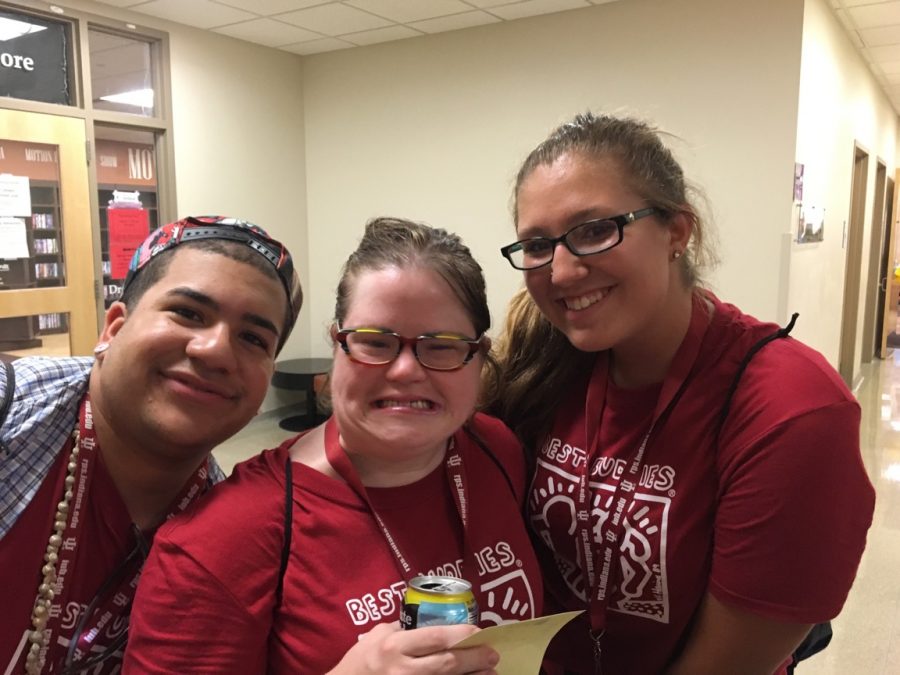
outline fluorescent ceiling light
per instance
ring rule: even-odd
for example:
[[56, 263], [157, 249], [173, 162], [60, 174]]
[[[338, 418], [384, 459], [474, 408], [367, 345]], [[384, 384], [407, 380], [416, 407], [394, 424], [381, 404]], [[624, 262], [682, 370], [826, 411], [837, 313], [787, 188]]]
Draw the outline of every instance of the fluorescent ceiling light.
[[144, 108], [153, 108], [154, 93], [152, 89], [146, 89], [134, 90], [100, 97], [101, 100], [127, 105]]
[[36, 33], [46, 29], [46, 26], [39, 25], [8, 18], [0, 17], [0, 41], [7, 41], [31, 33]]

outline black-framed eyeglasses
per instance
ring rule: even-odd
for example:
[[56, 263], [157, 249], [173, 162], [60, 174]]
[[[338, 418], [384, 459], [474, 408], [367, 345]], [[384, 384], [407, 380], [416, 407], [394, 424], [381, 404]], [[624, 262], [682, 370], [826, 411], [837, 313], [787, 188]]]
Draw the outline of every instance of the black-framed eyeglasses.
[[594, 255], [612, 249], [623, 241], [623, 228], [634, 221], [661, 212], [655, 207], [648, 207], [639, 210], [616, 216], [588, 221], [575, 226], [559, 237], [535, 237], [518, 241], [500, 249], [501, 253], [514, 268], [521, 270], [533, 270], [547, 265], [552, 262], [558, 244], [562, 242], [572, 254], [578, 256]]
[[424, 367], [432, 370], [449, 371], [460, 369], [469, 363], [482, 346], [482, 339], [471, 339], [451, 333], [442, 333], [422, 335], [415, 337], [405, 337], [396, 333], [376, 328], [362, 327], [350, 329], [341, 329], [336, 332], [335, 338], [349, 358], [356, 362], [368, 365], [384, 365], [396, 360], [405, 345], [411, 346], [413, 353], [420, 364]]

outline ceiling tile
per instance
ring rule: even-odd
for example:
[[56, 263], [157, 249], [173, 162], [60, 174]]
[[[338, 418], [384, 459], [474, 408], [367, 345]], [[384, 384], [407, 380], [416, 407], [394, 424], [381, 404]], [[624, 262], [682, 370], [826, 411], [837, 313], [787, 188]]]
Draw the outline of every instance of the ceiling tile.
[[192, 26], [203, 28], [210, 28], [257, 18], [256, 15], [206, 0], [192, 0], [188, 2], [181, 0], [154, 0], [133, 9], [157, 17]]
[[900, 1], [895, 1], [852, 7], [847, 10], [858, 28], [867, 28], [888, 25], [900, 24]]
[[342, 35], [341, 39], [345, 40], [354, 44], [361, 46], [420, 36], [423, 34], [404, 26], [395, 25], [383, 28], [346, 35]]
[[888, 83], [893, 84], [900, 85], [900, 72], [896, 72], [894, 73], [886, 74], [885, 79]]
[[900, 43], [900, 25], [894, 25], [892, 26], [884, 26], [873, 28], [862, 29], [858, 31], [863, 42], [866, 46], [871, 47], [887, 45]]
[[307, 8], [317, 5], [325, 4], [333, 0], [214, 0], [215, 2], [257, 14], [263, 16], [270, 16], [276, 14]]
[[507, 20], [511, 20], [544, 14], [590, 6], [586, 0], [526, 0], [515, 4], [500, 6], [492, 8], [491, 12]]
[[147, 0], [97, 0], [101, 3], [118, 7], [132, 7], [147, 2]]
[[266, 18], [258, 19], [222, 27], [213, 30], [218, 33], [264, 45], [274, 47], [302, 42], [321, 38], [322, 35], [302, 28]]
[[500, 19], [485, 12], [476, 10], [454, 15], [411, 23], [410, 26], [426, 33], [435, 33], [455, 30], [493, 23], [501, 21]]
[[868, 51], [873, 61], [880, 63], [886, 61], [900, 61], [900, 45], [887, 45], [883, 46], [869, 48]]
[[885, 75], [900, 74], [900, 59], [895, 61], [889, 61], [879, 62], [878, 66]]
[[345, 0], [345, 4], [353, 6], [399, 23], [406, 23], [469, 11], [472, 7], [458, 0]]
[[330, 36], [362, 31], [389, 26], [391, 22], [355, 8], [341, 4], [329, 4], [278, 15], [278, 20], [297, 25]]
[[514, 4], [512, 3], [517, 2], [520, 0], [463, 0], [468, 4], [480, 8], [489, 8], [501, 5]]
[[282, 47], [280, 49], [303, 55], [332, 51], [354, 47], [355, 45], [336, 38], [325, 38], [304, 42], [294, 45], [290, 45]]

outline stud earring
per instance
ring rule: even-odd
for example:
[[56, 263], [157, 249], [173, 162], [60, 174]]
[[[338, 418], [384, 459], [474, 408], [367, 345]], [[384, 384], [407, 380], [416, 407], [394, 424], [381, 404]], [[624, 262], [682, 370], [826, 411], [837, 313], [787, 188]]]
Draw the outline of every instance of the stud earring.
[[94, 356], [98, 356], [106, 351], [110, 346], [108, 342], [99, 342], [93, 350]]
[[679, 259], [681, 257], [682, 253], [683, 252], [677, 250], [672, 252], [672, 259], [675, 260]]

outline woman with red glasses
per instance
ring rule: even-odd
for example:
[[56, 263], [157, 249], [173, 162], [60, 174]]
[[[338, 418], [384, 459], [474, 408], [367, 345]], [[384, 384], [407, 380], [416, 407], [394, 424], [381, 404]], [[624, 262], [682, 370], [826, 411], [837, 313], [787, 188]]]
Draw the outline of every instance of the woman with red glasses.
[[369, 222], [361, 243], [345, 265], [338, 289], [333, 328], [334, 364], [329, 383], [334, 414], [326, 423], [246, 462], [196, 510], [159, 531], [143, 574], [132, 615], [125, 673], [189, 673], [491, 673], [498, 656], [489, 648], [452, 649], [454, 644], [477, 629], [466, 624], [400, 631], [399, 618], [405, 584], [420, 573], [462, 577], [471, 582], [484, 626], [538, 617], [543, 606], [539, 569], [521, 517], [526, 471], [521, 445], [499, 420], [475, 413], [482, 371], [493, 368], [486, 332], [491, 324], [482, 270], [456, 235], [404, 220], [383, 218]]
[[652, 127], [640, 121], [586, 113], [559, 127], [527, 157], [518, 174], [514, 193], [516, 241], [501, 251], [513, 267], [523, 271], [526, 290], [513, 300], [501, 360], [502, 383], [494, 393], [492, 409], [517, 432], [536, 465], [528, 499], [528, 520], [540, 547], [550, 609], [587, 609], [551, 647], [548, 672], [632, 674], [782, 673], [792, 665], [792, 653], [814, 625], [838, 615], [854, 578], [872, 516], [874, 495], [859, 454], [859, 405], [823, 356], [786, 335], [790, 331], [748, 316], [702, 287], [697, 272], [710, 258], [704, 228], [679, 165]]

